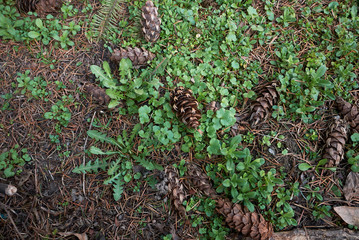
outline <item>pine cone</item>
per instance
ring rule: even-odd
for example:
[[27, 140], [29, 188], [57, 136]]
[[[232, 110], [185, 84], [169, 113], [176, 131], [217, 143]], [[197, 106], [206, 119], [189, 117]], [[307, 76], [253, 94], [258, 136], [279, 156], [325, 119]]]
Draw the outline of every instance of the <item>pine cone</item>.
[[114, 52], [110, 58], [110, 60], [118, 63], [124, 58], [129, 58], [132, 62], [135, 68], [141, 67], [147, 65], [147, 62], [152, 60], [155, 56], [154, 54], [150, 52], [143, 48], [136, 48], [129, 47], [126, 49], [121, 48], [119, 49], [115, 49]]
[[58, 12], [62, 5], [62, 0], [16, 0], [16, 6], [19, 12], [24, 12], [26, 13], [31, 11], [32, 12], [36, 12], [41, 16], [43, 16], [47, 14], [52, 13]]
[[187, 178], [193, 187], [197, 188], [201, 191], [208, 197], [215, 199], [218, 197], [216, 192], [212, 187], [212, 185], [209, 178], [200, 168], [193, 164], [189, 164], [187, 167]]
[[337, 166], [343, 158], [344, 156], [344, 148], [347, 138], [347, 125], [345, 121], [341, 119], [335, 119], [335, 121], [331, 124], [324, 151], [323, 158], [328, 160], [328, 161], [325, 166], [325, 167], [329, 168]]
[[168, 184], [168, 190], [174, 203], [175, 208], [178, 210], [181, 215], [185, 215], [186, 211], [184, 205], [183, 207], [183, 202], [185, 198], [184, 186], [183, 185], [180, 181], [177, 171], [173, 166], [167, 166], [165, 170], [169, 183]]
[[275, 87], [277, 83], [268, 83], [261, 87], [261, 88], [258, 93], [258, 97], [255, 102], [252, 103], [251, 110], [252, 113], [250, 117], [250, 121], [252, 121], [252, 126], [256, 125], [261, 121], [265, 120], [268, 116], [273, 105], [277, 103], [279, 96], [277, 92]]
[[93, 100], [94, 100], [100, 104], [103, 105], [108, 105], [110, 101], [110, 97], [106, 94], [106, 90], [96, 85], [92, 85], [86, 85], [84, 88], [87, 94], [91, 96]]
[[264, 240], [268, 239], [272, 236], [273, 232], [273, 228], [272, 224], [266, 221], [265, 220], [262, 215], [255, 212], [251, 213], [246, 207], [242, 207], [241, 205], [233, 203], [226, 199], [218, 199], [216, 203], [217, 207], [216, 210], [226, 218], [225, 220], [229, 227], [232, 228], [241, 233], [245, 236], [248, 236], [255, 240]]
[[144, 35], [145, 39], [150, 42], [154, 42], [159, 38], [160, 32], [160, 28], [161, 20], [158, 16], [158, 8], [154, 6], [153, 2], [151, 1], [147, 1], [145, 5], [142, 8], [142, 24], [143, 28], [142, 28]]
[[359, 110], [357, 106], [355, 105], [353, 105], [348, 102], [346, 102], [343, 98], [339, 97], [336, 100], [336, 106], [339, 112], [339, 113], [345, 121], [347, 121], [354, 132], [359, 132]]
[[196, 99], [192, 96], [192, 92], [190, 89], [186, 89], [183, 87], [176, 87], [170, 94], [170, 103], [173, 109], [176, 113], [178, 118], [185, 124], [189, 127], [193, 128], [197, 128], [200, 124], [199, 120], [200, 120], [201, 116], [200, 112], [198, 109], [198, 103]]

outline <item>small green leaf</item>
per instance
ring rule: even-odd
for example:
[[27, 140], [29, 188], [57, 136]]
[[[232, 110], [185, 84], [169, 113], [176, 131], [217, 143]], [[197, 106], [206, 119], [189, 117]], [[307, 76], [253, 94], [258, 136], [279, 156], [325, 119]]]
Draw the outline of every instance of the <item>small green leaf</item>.
[[103, 64], [103, 68], [104, 70], [111, 79], [112, 76], [110, 66], [108, 62], [106, 61], [104, 61]]
[[232, 171], [235, 169], [235, 164], [234, 164], [232, 159], [228, 159], [226, 163], [226, 166], [227, 170], [231, 172]]
[[227, 179], [223, 181], [223, 186], [226, 187], [230, 187], [231, 183], [230, 179]]
[[53, 117], [53, 116], [52, 112], [46, 112], [44, 115], [45, 118], [48, 119], [52, 119]]
[[37, 32], [33, 31], [29, 31], [31, 32], [28, 32], [28, 36], [31, 38], [35, 39], [41, 36], [41, 34]]
[[15, 172], [12, 171], [13, 167], [14, 166], [10, 166], [3, 171], [5, 172], [3, 172], [6, 178], [11, 177], [15, 175]]
[[35, 23], [37, 27], [41, 29], [42, 27], [43, 29], [43, 24], [42, 20], [38, 18], [38, 19], [35, 20]]
[[119, 70], [123, 73], [125, 74], [126, 73], [132, 68], [132, 62], [131, 60], [127, 58], [122, 58], [124, 59], [121, 59], [119, 66]]
[[131, 181], [132, 177], [130, 173], [127, 173], [124, 177], [124, 181], [127, 182], [127, 183]]
[[260, 32], [264, 31], [264, 28], [262, 26], [258, 25], [252, 25], [251, 28], [255, 31], [260, 31]]
[[241, 143], [242, 139], [241, 135], [236, 135], [238, 136], [233, 137], [230, 142], [230, 146], [232, 147], [236, 147]]
[[252, 202], [247, 199], [244, 199], [244, 204], [248, 209], [251, 213], [252, 212], [254, 211], [254, 207], [253, 203], [250, 203]]
[[113, 188], [114, 193], [113, 194], [115, 201], [116, 201], [120, 200], [123, 192], [123, 188], [121, 184], [117, 183], [115, 184], [114, 185], [114, 190]]
[[237, 61], [233, 61], [231, 64], [232, 68], [235, 69], [239, 69], [239, 63]]
[[301, 163], [301, 165], [300, 163], [298, 167], [301, 171], [305, 171], [313, 167], [307, 163]]
[[359, 142], [359, 133], [353, 133], [351, 136], [351, 140], [356, 143], [357, 142]]
[[323, 65], [319, 67], [315, 74], [315, 79], [318, 79], [322, 77], [325, 73], [327, 69], [325, 65]]
[[220, 155], [221, 153], [221, 148], [220, 141], [218, 139], [214, 138], [213, 137], [210, 141], [210, 145], [207, 148], [207, 150], [209, 154]]
[[150, 121], [150, 119], [148, 115], [151, 111], [151, 108], [149, 106], [145, 105], [141, 107], [138, 110], [139, 115], [141, 124], [142, 124], [146, 123]]
[[230, 31], [226, 38], [227, 41], [233, 41], [233, 42], [237, 41], [237, 36], [236, 38], [235, 32], [231, 31]]
[[120, 102], [116, 100], [111, 100], [108, 106], [109, 109], [113, 109], [114, 108], [120, 104]]
[[248, 14], [252, 16], [257, 15], [259, 14], [257, 12], [256, 9], [251, 6], [249, 6], [247, 10]]
[[100, 149], [94, 146], [91, 146], [89, 151], [93, 154], [98, 155], [103, 155], [107, 153], [104, 152]]

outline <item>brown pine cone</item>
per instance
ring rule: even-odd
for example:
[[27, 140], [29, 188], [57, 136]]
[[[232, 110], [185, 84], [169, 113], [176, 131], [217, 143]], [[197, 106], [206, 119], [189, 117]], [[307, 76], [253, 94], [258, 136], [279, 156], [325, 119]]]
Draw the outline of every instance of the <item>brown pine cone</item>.
[[185, 196], [184, 187], [179, 178], [177, 170], [172, 166], [167, 166], [165, 170], [169, 183], [168, 184], [168, 191], [170, 192], [170, 196], [173, 202], [175, 207], [178, 211], [180, 214], [184, 216], [186, 212], [185, 208], [183, 205], [183, 201], [185, 200]]
[[272, 224], [266, 221], [261, 214], [255, 212], [251, 213], [247, 208], [242, 206], [238, 204], [233, 203], [227, 199], [218, 199], [216, 203], [217, 207], [216, 210], [225, 217], [225, 220], [229, 227], [232, 228], [241, 233], [245, 236], [248, 236], [255, 240], [266, 240], [270, 238], [273, 234], [273, 228]]
[[32, 12], [36, 12], [41, 16], [52, 13], [55, 13], [59, 11], [62, 5], [62, 0], [16, 0], [16, 6], [19, 12], [24, 12], [26, 13], [31, 11]]
[[188, 164], [187, 169], [187, 175], [186, 179], [190, 182], [191, 185], [204, 193], [207, 197], [212, 197], [210, 198], [216, 199], [218, 196], [216, 192], [213, 188], [211, 182], [209, 178], [199, 167], [192, 163], [193, 164]]
[[323, 159], [327, 159], [328, 161], [325, 166], [325, 167], [329, 168], [337, 166], [343, 158], [344, 156], [344, 147], [347, 140], [347, 124], [344, 120], [340, 119], [335, 119], [333, 123], [331, 124], [326, 142], [325, 149], [324, 147]]
[[89, 84], [85, 86], [84, 89], [88, 95], [90, 95], [92, 98], [94, 100], [100, 104], [103, 105], [108, 105], [110, 101], [110, 97], [106, 94], [106, 90], [96, 85]]
[[201, 119], [201, 114], [199, 110], [198, 109], [198, 104], [197, 100], [193, 97], [192, 92], [190, 89], [186, 89], [183, 87], [176, 87], [170, 94], [170, 103], [174, 112], [176, 112], [177, 117], [185, 124], [189, 127], [193, 128], [197, 128], [200, 124], [199, 120]]
[[150, 42], [155, 42], [159, 37], [161, 29], [160, 28], [161, 20], [158, 16], [158, 8], [154, 6], [153, 2], [148, 0], [142, 8], [142, 18], [143, 18], [141, 22], [143, 27], [142, 29], [144, 34], [145, 39]]
[[354, 132], [359, 132], [359, 110], [357, 106], [345, 101], [343, 98], [339, 97], [336, 100], [336, 106], [339, 112], [339, 113], [345, 121], [347, 121], [350, 126]]
[[250, 121], [252, 121], [252, 126], [258, 125], [257, 124], [261, 121], [263, 121], [269, 116], [272, 106], [276, 104], [279, 98], [279, 96], [276, 90], [276, 84], [275, 82], [271, 82], [264, 85], [260, 87], [260, 89], [258, 93], [258, 98], [252, 103], [251, 107], [251, 111], [252, 113], [250, 117]]
[[118, 63], [124, 58], [129, 58], [132, 62], [133, 66], [136, 68], [141, 67], [147, 65], [147, 62], [152, 60], [155, 56], [154, 54], [150, 52], [143, 48], [136, 48], [129, 47], [126, 49], [121, 48], [119, 49], [115, 49], [111, 57], [110, 56], [110, 60]]

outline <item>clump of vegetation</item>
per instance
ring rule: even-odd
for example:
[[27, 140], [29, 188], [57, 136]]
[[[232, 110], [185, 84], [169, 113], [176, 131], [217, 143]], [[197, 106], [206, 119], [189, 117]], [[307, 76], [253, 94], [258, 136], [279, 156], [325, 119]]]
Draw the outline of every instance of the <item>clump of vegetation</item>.
[[[100, 112], [112, 119], [104, 123], [100, 114], [91, 118], [88, 111], [82, 120], [91, 127], [71, 134], [85, 133], [84, 163], [75, 167], [72, 172], [82, 174], [95, 173], [104, 176], [104, 184], [112, 186], [114, 201], [122, 201], [125, 192], [140, 192], [142, 181], [156, 185], [133, 167], [139, 165], [152, 174], [162, 171], [168, 166], [174, 166], [176, 187], [186, 176], [186, 161], [198, 162], [213, 184], [212, 191], [229, 201], [231, 206], [244, 206], [251, 214], [257, 212], [279, 230], [299, 225], [293, 201], [297, 199], [314, 222], [332, 216], [332, 206], [320, 204], [324, 193], [339, 196], [344, 183], [342, 177], [337, 179], [335, 173], [348, 170], [359, 172], [358, 137], [356, 130], [358, 112], [354, 99], [358, 88], [359, 30], [358, 2], [352, 1], [293, 1], [284, 5], [270, 0], [262, 1], [206, 0], [184, 1], [178, 0], [148, 1], [108, 0], [102, 2], [99, 11], [87, 15], [94, 7], [89, 3], [84, 3], [81, 11], [69, 2], [64, 3], [57, 13], [41, 16], [34, 12], [18, 14], [14, 1], [0, 0], [0, 38], [5, 41], [21, 43], [28, 49], [37, 48], [37, 53], [30, 52], [55, 71], [55, 65], [64, 68], [51, 53], [92, 52], [91, 43], [101, 45], [113, 57], [105, 57], [100, 61], [71, 61], [66, 64], [84, 67], [83, 63], [91, 62], [73, 75], [84, 73], [83, 81], [90, 81], [85, 72], [92, 72], [94, 79], [86, 92], [109, 109]], [[82, 111], [91, 107], [82, 96], [80, 84], [72, 82], [75, 89], [68, 90], [62, 75], [52, 83], [43, 75], [32, 76], [30, 70], [20, 72], [12, 86], [17, 91], [0, 95], [7, 103], [0, 109], [11, 111], [10, 100], [15, 95], [20, 94], [33, 102], [44, 103], [40, 118], [55, 129], [47, 135], [50, 142], [57, 145], [56, 151], [62, 148], [60, 134], [68, 130], [78, 114], [80, 102]], [[231, 230], [225, 226], [226, 221], [218, 212], [215, 199], [198, 195], [201, 191], [190, 185], [192, 196], [183, 193], [174, 207], [190, 220], [192, 228], [197, 229], [203, 239], [224, 239]], [[24, 164], [31, 159], [25, 150], [18, 147], [0, 154], [0, 165], [5, 177], [10, 177], [19, 172]], [[325, 182], [323, 170], [337, 180], [328, 190], [317, 186], [315, 181]], [[111, 121], [124, 121], [124, 128], [113, 135], [109, 125]], [[328, 127], [335, 114], [343, 115], [339, 127]], [[70, 150], [66, 149], [59, 157], [70, 157]], [[83, 50], [77, 40], [88, 40]], [[343, 104], [338, 109], [334, 108], [334, 100]], [[208, 107], [214, 102], [216, 107]]]

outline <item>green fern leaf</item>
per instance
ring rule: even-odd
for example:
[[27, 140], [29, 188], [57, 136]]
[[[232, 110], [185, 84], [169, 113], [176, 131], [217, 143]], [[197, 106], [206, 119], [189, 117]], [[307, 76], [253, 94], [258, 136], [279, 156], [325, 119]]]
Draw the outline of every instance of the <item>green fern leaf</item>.
[[105, 0], [101, 8], [98, 13], [94, 15], [92, 22], [92, 31], [95, 39], [98, 40], [105, 34], [112, 34], [114, 31], [118, 26], [118, 22], [119, 22], [123, 19], [125, 11], [124, 10], [124, 0]]
[[87, 162], [86, 166], [81, 164], [81, 165], [75, 168], [74, 168], [72, 172], [75, 173], [81, 174], [82, 173], [92, 173], [90, 172], [97, 173], [98, 171], [98, 169], [106, 170], [105, 169], [108, 165], [108, 163], [101, 161], [98, 160], [100, 159], [96, 159], [95, 162], [92, 163], [92, 161]]

